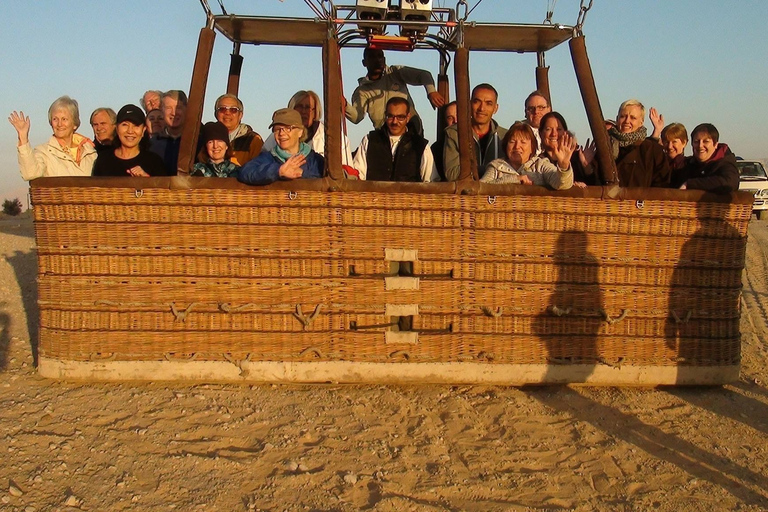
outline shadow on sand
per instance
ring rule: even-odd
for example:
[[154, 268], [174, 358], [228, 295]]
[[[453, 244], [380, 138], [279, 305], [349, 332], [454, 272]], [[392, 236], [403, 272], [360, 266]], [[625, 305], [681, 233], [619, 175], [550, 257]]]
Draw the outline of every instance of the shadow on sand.
[[[665, 328], [666, 346], [673, 350], [680, 370], [677, 375], [682, 376], [686, 368], [704, 366], [736, 366], [740, 360], [740, 310], [739, 297], [746, 239], [721, 216], [724, 209], [703, 200], [696, 204], [700, 228], [684, 243], [670, 283], [669, 308]], [[716, 328], [705, 329], [707, 322], [716, 321]]]
[[[12, 256], [7, 256], [6, 259], [13, 269], [15, 273], [17, 281], [21, 290], [22, 305], [24, 309], [30, 342], [30, 346], [33, 358], [33, 364], [37, 367], [38, 357], [39, 323], [39, 310], [37, 302], [38, 291], [36, 278], [38, 265], [36, 252], [34, 250], [29, 252], [15, 251]], [[7, 320], [7, 330], [10, 334], [10, 317]], [[6, 343], [5, 348], [9, 346]]]
[[[693, 477], [704, 480], [718, 486], [746, 504], [768, 508], [768, 479], [728, 459], [705, 450], [694, 444], [667, 433], [654, 426], [645, 424], [635, 416], [624, 413], [586, 397], [573, 389], [562, 387], [555, 391], [526, 389], [529, 395], [554, 410], [566, 413], [581, 422], [589, 424], [613, 438], [632, 444], [653, 457], [673, 464]], [[752, 484], [752, 488], [744, 486], [744, 482]]]
[[[652, 456], [673, 464], [690, 475], [719, 486], [747, 504], [768, 508], [768, 480], [762, 475], [653, 426], [644, 423], [636, 417], [619, 411], [589, 398], [574, 389], [565, 386], [554, 389], [526, 388], [525, 393], [554, 410], [564, 412], [579, 421], [588, 424], [614, 438], [632, 444]], [[555, 260], [561, 262], [584, 260], [583, 268], [575, 275], [568, 265], [559, 263], [557, 284], [550, 300], [550, 307], [571, 308], [573, 313], [578, 314], [579, 309], [587, 310], [600, 309], [603, 303], [598, 281], [598, 261], [588, 252], [588, 241], [585, 233], [569, 232], [561, 235]], [[734, 392], [723, 389], [714, 390], [710, 388], [703, 394], [699, 388], [686, 389], [673, 389], [668, 392], [685, 400], [763, 431], [766, 427], [756, 418], [768, 416], [765, 405]], [[542, 329], [538, 331], [547, 347], [550, 368], [562, 361], [568, 364], [578, 362], [593, 370], [600, 360], [597, 335], [601, 324], [590, 322], [588, 315], [584, 315], [584, 328], [579, 337], [583, 346], [569, 348], [559, 340], [562, 336], [553, 336], [551, 330]], [[753, 418], [733, 418], [733, 411], [741, 408], [755, 410]], [[701, 241], [697, 237], [694, 242], [685, 245], [688, 251], [696, 250], [695, 245]], [[679, 356], [693, 358], [698, 355], [692, 352], [684, 352]], [[584, 382], [592, 372], [586, 371], [577, 382]], [[546, 321], [543, 315], [539, 320]]]
[[[8, 361], [8, 354], [10, 343], [10, 324], [11, 320], [9, 315], [4, 312], [0, 312], [0, 372], [4, 371], [7, 367]], [[0, 307], [4, 307], [6, 303], [0, 303]]]

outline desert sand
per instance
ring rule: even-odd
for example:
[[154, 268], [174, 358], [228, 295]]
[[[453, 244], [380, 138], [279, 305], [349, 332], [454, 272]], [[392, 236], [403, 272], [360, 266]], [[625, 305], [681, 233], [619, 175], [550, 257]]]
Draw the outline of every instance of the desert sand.
[[37, 321], [36, 294], [36, 259], [32, 223], [28, 213], [21, 218], [0, 218], [0, 497], [0, 511], [314, 511], [648, 511], [768, 511], [768, 223], [751, 221], [742, 304], [743, 363], [740, 381], [728, 386], [660, 389], [560, 387], [521, 388], [476, 386], [198, 385], [179, 383], [81, 383], [46, 380], [37, 374], [32, 360]]

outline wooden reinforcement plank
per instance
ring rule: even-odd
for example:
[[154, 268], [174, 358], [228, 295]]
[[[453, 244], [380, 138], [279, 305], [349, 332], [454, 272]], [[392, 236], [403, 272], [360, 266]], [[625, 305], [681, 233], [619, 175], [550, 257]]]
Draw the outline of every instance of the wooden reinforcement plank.
[[739, 365], [702, 367], [625, 366], [621, 367], [582, 365], [561, 366], [541, 365], [493, 365], [478, 363], [390, 363], [243, 362], [189, 361], [129, 361], [77, 362], [40, 357], [38, 370], [41, 376], [55, 379], [97, 381], [173, 381], [182, 380], [212, 382], [268, 383], [326, 383], [443, 384], [532, 385], [555, 384], [573, 384], [622, 386], [699, 385], [723, 385], [739, 379]]

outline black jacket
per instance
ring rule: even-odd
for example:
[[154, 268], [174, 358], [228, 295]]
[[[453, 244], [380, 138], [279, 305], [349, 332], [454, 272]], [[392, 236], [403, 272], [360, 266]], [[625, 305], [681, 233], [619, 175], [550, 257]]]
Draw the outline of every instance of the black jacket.
[[700, 162], [694, 157], [687, 157], [685, 170], [687, 177], [686, 188], [693, 190], [702, 190], [720, 194], [726, 194], [738, 190], [739, 186], [739, 173], [736, 163], [736, 158], [725, 143], [719, 143], [712, 157], [705, 162]]
[[622, 187], [668, 187], [670, 183], [670, 170], [667, 158], [657, 140], [651, 139], [645, 139], [640, 144], [620, 148], [619, 155], [616, 160], [619, 182]]
[[399, 181], [422, 182], [420, 167], [424, 151], [427, 145], [427, 140], [411, 131], [407, 131], [403, 134], [397, 147], [393, 159], [388, 130], [384, 127], [368, 133], [368, 145], [366, 157], [367, 163], [367, 174], [366, 179], [370, 181]]

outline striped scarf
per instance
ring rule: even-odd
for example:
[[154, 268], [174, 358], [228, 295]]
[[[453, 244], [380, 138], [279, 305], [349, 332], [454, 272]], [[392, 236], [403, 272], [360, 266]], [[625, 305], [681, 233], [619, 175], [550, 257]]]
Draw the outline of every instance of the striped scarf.
[[628, 133], [620, 133], [615, 127], [609, 128], [608, 133], [611, 138], [612, 153], [615, 161], [618, 157], [620, 148], [639, 144], [647, 138], [647, 129], [643, 126], [636, 131]]

